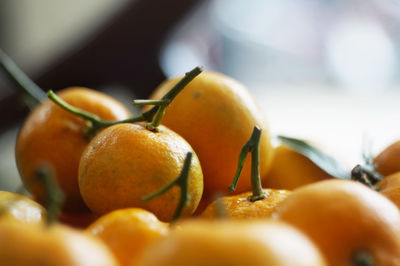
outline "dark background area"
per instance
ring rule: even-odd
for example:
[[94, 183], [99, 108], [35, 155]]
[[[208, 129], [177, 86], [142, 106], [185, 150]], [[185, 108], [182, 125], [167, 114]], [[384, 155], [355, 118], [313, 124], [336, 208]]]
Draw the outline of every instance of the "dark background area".
[[[43, 69], [39, 70], [32, 78], [43, 90], [51, 89], [56, 91], [67, 86], [78, 85], [98, 89], [105, 86], [114, 84], [132, 91], [138, 98], [145, 98], [165, 77], [159, 65], [158, 57], [161, 45], [170, 31], [191, 9], [195, 7], [199, 0], [172, 0], [168, 1], [158, 0], [137, 0], [128, 2], [109, 19], [96, 34], [76, 47], [74, 47], [60, 55]], [[4, 76], [0, 76], [0, 125], [0, 133], [11, 125], [19, 122], [26, 114], [28, 110], [23, 104], [18, 93]], [[6, 8], [0, 2], [0, 9], [3, 13], [0, 17], [0, 43], [7, 43], [4, 39], [5, 21], [1, 21], [1, 17], [5, 18]]]

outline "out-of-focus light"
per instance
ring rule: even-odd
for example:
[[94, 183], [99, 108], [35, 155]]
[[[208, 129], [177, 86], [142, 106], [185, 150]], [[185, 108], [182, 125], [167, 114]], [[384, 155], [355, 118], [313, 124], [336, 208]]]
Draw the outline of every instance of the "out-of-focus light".
[[164, 49], [160, 57], [160, 62], [161, 66], [165, 73], [167, 77], [174, 77], [180, 75], [189, 69], [191, 69], [195, 66], [206, 66], [206, 69], [210, 69], [204, 57], [203, 57], [198, 53], [196, 53], [196, 50], [188, 44], [181, 41], [171, 41]]
[[392, 42], [379, 23], [371, 19], [361, 18], [353, 18], [351, 19], [344, 19], [335, 25], [328, 37], [327, 42], [327, 52], [328, 64], [332, 71], [332, 73], [338, 82], [348, 88], [359, 91], [374, 91], [383, 89], [393, 80], [396, 62], [395, 50]]

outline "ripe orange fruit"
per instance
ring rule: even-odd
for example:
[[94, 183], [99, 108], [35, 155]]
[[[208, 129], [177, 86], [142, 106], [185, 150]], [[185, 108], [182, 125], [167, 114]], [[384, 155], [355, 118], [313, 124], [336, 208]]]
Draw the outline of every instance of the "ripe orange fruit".
[[20, 221], [25, 222], [32, 223], [30, 222], [44, 223], [46, 219], [46, 210], [39, 204], [27, 197], [22, 195], [10, 192], [4, 191], [0, 191], [0, 217], [10, 216]]
[[191, 265], [195, 266], [206, 265], [272, 265], [276, 266], [283, 265], [325, 265], [324, 261], [319, 252], [307, 237], [294, 228], [284, 223], [269, 221], [254, 221], [250, 222], [238, 221], [218, 221], [190, 220], [181, 223], [172, 229], [168, 237], [164, 238], [147, 249], [139, 260], [138, 265], [145, 266], [170, 266]]
[[251, 152], [251, 177], [252, 191], [232, 196], [223, 197], [210, 204], [202, 214], [202, 217], [214, 218], [219, 217], [222, 215], [235, 219], [268, 218], [270, 217], [274, 209], [290, 192], [286, 190], [262, 189], [259, 171], [259, 157], [260, 139], [262, 135], [261, 129], [257, 126], [255, 126], [251, 135], [247, 142], [243, 146], [240, 153], [236, 172], [232, 182], [228, 187], [228, 190], [235, 191], [241, 174], [242, 168], [246, 160], [247, 155]]
[[192, 164], [190, 169], [188, 191], [190, 195], [189, 204], [184, 208], [182, 216], [189, 216], [194, 212], [200, 200], [203, 189], [203, 177], [199, 160], [188, 143], [181, 137], [164, 126], [160, 126], [158, 132], [149, 131], [143, 124], [131, 124], [127, 123], [112, 126], [105, 129], [92, 139], [82, 155], [79, 167], [79, 184], [82, 197], [90, 209], [97, 214], [101, 215], [120, 208], [136, 207], [146, 209], [153, 213], [162, 221], [170, 221], [172, 217], [180, 199], [180, 191], [178, 187], [173, 187], [165, 193], [147, 202], [143, 201], [142, 197], [154, 192], [177, 178], [182, 168], [185, 157], [188, 152], [193, 152]]
[[[268, 128], [263, 114], [245, 87], [237, 81], [222, 74], [205, 71], [188, 84], [172, 102], [166, 110], [162, 123], [180, 135], [188, 141], [199, 157], [204, 174], [204, 192], [206, 197], [212, 197], [216, 194], [226, 192], [226, 187], [230, 182], [235, 173], [239, 153], [242, 146], [250, 136], [254, 126], [259, 125], [263, 131], [260, 147], [260, 169], [262, 176], [266, 175], [270, 167], [272, 156], [272, 150]], [[179, 78], [163, 82], [150, 97], [158, 100], [178, 82]], [[246, 163], [243, 173], [243, 177], [238, 186], [238, 192], [244, 192], [250, 190], [250, 163]]]
[[289, 195], [290, 195], [290, 191], [286, 190], [266, 189], [262, 190], [268, 195], [263, 199], [255, 201], [250, 201], [248, 197], [252, 195], [252, 192], [243, 193], [236, 195], [223, 197], [216, 200], [209, 205], [206, 208], [201, 215], [202, 218], [217, 218], [224, 214], [226, 218], [237, 219], [249, 219], [266, 218], [270, 218], [276, 207]]
[[152, 243], [166, 235], [168, 231], [168, 224], [159, 221], [154, 214], [142, 209], [136, 208], [129, 208], [127, 209], [120, 209], [109, 213], [101, 217], [89, 226], [86, 230], [89, 233], [102, 239], [118, 259], [121, 266], [126, 265], [136, 265], [138, 256]]
[[277, 208], [277, 217], [282, 220], [293, 225], [309, 236], [320, 249], [330, 265], [400, 265], [400, 212], [393, 203], [380, 194], [357, 182], [337, 179], [333, 180], [322, 181], [302, 187], [293, 191]]
[[224, 216], [235, 219], [268, 218], [270, 217], [275, 207], [288, 195], [289, 191], [283, 190], [263, 189], [261, 185], [261, 180], [259, 170], [259, 157], [260, 139], [262, 135], [262, 131], [258, 126], [254, 126], [253, 132], [247, 142], [243, 146], [240, 152], [236, 172], [231, 184], [228, 186], [228, 190], [235, 191], [241, 174], [242, 168], [246, 160], [247, 155], [251, 152], [251, 177], [252, 191], [243, 193], [238, 195], [222, 197], [209, 205], [202, 214], [202, 217], [213, 218]]
[[[16, 159], [19, 172], [24, 183], [31, 191], [35, 199], [42, 203], [44, 199], [44, 189], [37, 183], [33, 181], [34, 172], [38, 167], [44, 163], [53, 167], [54, 173], [57, 178], [58, 182], [66, 197], [65, 205], [63, 209], [68, 212], [78, 212], [87, 211], [87, 208], [81, 198], [78, 185], [78, 167], [81, 154], [89, 141], [85, 138], [84, 133], [86, 126], [86, 121], [65, 110], [58, 106], [50, 100], [46, 100], [39, 105], [27, 118], [19, 133], [16, 145]], [[71, 105], [92, 113], [104, 120], [119, 120], [129, 117], [129, 113], [125, 107], [120, 103], [112, 98], [100, 92], [85, 88], [75, 87], [72, 87], [61, 90], [58, 96]]]
[[400, 171], [400, 141], [398, 141], [386, 147], [380, 154], [379, 154], [374, 158], [372, 163], [376, 166], [375, 170], [379, 173], [385, 176], [395, 173]]
[[0, 265], [17, 265], [21, 266], [38, 265], [63, 265], [67, 266], [80, 265], [84, 266], [93, 265], [116, 266], [118, 264], [113, 255], [105, 245], [98, 239], [94, 237], [61, 225], [55, 225], [46, 227], [38, 223], [22, 223], [10, 218], [0, 219]]
[[394, 202], [397, 207], [400, 208], [400, 172], [396, 172], [396, 173], [386, 176], [380, 181], [376, 184], [375, 183], [375, 188], [382, 194], [388, 198], [393, 202]]
[[315, 182], [333, 177], [324, 171], [305, 156], [281, 143], [274, 151], [274, 156], [270, 172], [266, 176], [262, 177], [262, 182], [265, 187], [271, 188], [292, 190], [298, 187]]

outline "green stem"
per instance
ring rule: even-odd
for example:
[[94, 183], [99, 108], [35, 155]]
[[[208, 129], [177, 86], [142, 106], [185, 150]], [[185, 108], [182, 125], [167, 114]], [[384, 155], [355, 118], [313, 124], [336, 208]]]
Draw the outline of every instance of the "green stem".
[[243, 146], [239, 155], [238, 164], [232, 183], [228, 186], [228, 190], [233, 191], [235, 191], [237, 186], [238, 181], [244, 165], [247, 154], [251, 151], [252, 145], [252, 144], [251, 140], [248, 140], [244, 146]]
[[87, 128], [85, 132], [85, 136], [86, 136], [90, 139], [102, 128], [122, 123], [131, 123], [143, 121], [146, 121], [146, 117], [141, 114], [137, 116], [122, 120], [114, 121], [109, 121], [101, 120], [98, 116], [75, 107], [69, 104], [56, 95], [51, 89], [47, 93], [48, 98], [58, 105], [62, 108], [71, 113], [87, 120], [90, 121]]
[[238, 166], [234, 178], [232, 182], [227, 188], [231, 191], [235, 191], [236, 189], [239, 178], [244, 165], [247, 154], [251, 151], [252, 156], [251, 167], [251, 173], [252, 195], [248, 199], [253, 202], [254, 201], [260, 200], [266, 197], [267, 195], [263, 190], [261, 184], [260, 174], [259, 167], [259, 155], [260, 147], [259, 149], [261, 135], [262, 131], [258, 126], [255, 126], [253, 130], [252, 134], [248, 141], [244, 145], [239, 155]]
[[190, 166], [191, 164], [192, 153], [188, 152], [185, 159], [184, 164], [179, 176], [174, 180], [157, 191], [141, 198], [143, 199], [141, 200], [148, 201], [156, 197], [161, 195], [170, 189], [172, 186], [177, 185], [181, 188], [181, 193], [180, 200], [176, 209], [173, 216], [172, 221], [176, 220], [180, 217], [185, 206], [189, 204], [190, 196], [188, 192], [188, 186]]
[[[195, 67], [195, 68], [185, 74], [183, 78], [167, 93], [160, 99], [163, 100], [167, 100], [170, 102], [177, 96], [184, 87], [188, 84], [203, 71], [201, 67]], [[158, 107], [153, 107], [153, 109], [156, 108]]]
[[1, 48], [0, 50], [0, 65], [1, 69], [5, 72], [12, 82], [22, 91], [29, 96], [31, 100], [28, 105], [30, 105], [33, 101], [33, 105], [36, 105], [46, 99], [46, 93], [30, 79], [15, 63]]
[[133, 104], [137, 106], [144, 105], [154, 105], [158, 106], [167, 105], [169, 102], [166, 100], [156, 100], [136, 99], [138, 100], [133, 100]]
[[253, 194], [249, 198], [250, 201], [256, 201], [262, 199], [266, 197], [266, 193], [264, 192], [262, 188], [260, 176], [259, 161], [260, 145], [261, 129], [257, 127], [255, 127], [255, 142], [253, 147], [251, 157], [252, 155], [251, 174], [251, 181]]
[[152, 121], [146, 124], [146, 128], [152, 131], [158, 132], [158, 126], [160, 125], [163, 118], [165, 114], [166, 110], [166, 106], [159, 106], [159, 107]]
[[89, 139], [96, 135], [98, 130], [105, 127], [123, 123], [132, 123], [144, 121], [151, 122], [149, 124], [149, 128], [154, 128], [151, 130], [156, 130], [164, 115], [165, 109], [186, 85], [202, 72], [201, 67], [197, 67], [185, 74], [185, 75], [170, 91], [163, 96], [161, 100], [134, 100], [133, 104], [140, 105], [144, 105], [148, 104], [155, 105], [149, 110], [137, 116], [134, 116], [123, 120], [113, 121], [108, 121], [102, 120], [95, 115], [70, 105], [57, 96], [51, 89], [47, 93], [48, 98], [61, 107], [66, 110], [89, 121], [88, 127], [85, 134]]
[[98, 116], [75, 107], [69, 104], [56, 95], [51, 89], [47, 93], [48, 98], [52, 100], [55, 103], [64, 109], [74, 114], [90, 121], [95, 124], [96, 123], [102, 123]]
[[60, 188], [55, 177], [49, 167], [43, 166], [37, 169], [35, 173], [35, 180], [43, 184], [45, 190], [46, 196], [44, 205], [47, 211], [47, 225], [51, 225], [53, 223], [58, 220], [58, 213], [62, 206], [64, 202], [64, 193]]
[[156, 109], [156, 113], [152, 119], [152, 121], [145, 126], [150, 130], [155, 131], [156, 131], [162, 120], [165, 114], [166, 109], [170, 103], [186, 85], [190, 83], [195, 77], [199, 75], [202, 71], [201, 67], [197, 67], [186, 73], [184, 77], [166, 94], [160, 99], [163, 100], [167, 101], [167, 104], [159, 106], [155, 106], [151, 109]]
[[376, 172], [372, 169], [367, 166], [356, 165], [352, 170], [351, 173], [351, 179], [362, 183], [373, 189], [376, 189], [375, 184], [382, 180], [383, 176]]

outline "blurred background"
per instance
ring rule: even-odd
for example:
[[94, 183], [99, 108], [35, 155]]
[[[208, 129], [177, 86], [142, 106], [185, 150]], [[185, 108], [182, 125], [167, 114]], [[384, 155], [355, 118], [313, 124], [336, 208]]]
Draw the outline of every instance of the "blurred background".
[[[169, 0], [84, 0], [35, 0], [1, 0], [0, 5], [0, 46], [41, 88], [55, 90], [74, 85], [86, 86], [107, 92], [131, 105], [129, 99], [147, 97], [164, 78], [180, 75], [197, 65], [202, 65], [205, 69], [220, 71], [237, 79], [247, 86], [265, 112], [273, 134], [282, 134], [311, 140], [342, 161], [350, 168], [361, 160], [361, 151], [366, 149], [375, 154], [390, 143], [400, 138], [400, 85], [400, 0]], [[19, 183], [14, 157], [15, 138], [24, 117], [27, 113], [10, 82], [0, 73], [0, 189], [14, 190]]]

